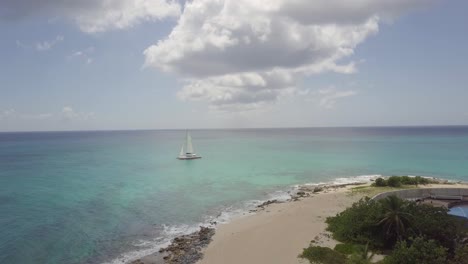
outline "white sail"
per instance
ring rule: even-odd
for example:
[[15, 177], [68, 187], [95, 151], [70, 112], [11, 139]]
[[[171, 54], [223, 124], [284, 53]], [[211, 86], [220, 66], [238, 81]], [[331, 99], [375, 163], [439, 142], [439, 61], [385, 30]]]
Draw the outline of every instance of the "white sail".
[[179, 155], [179, 156], [183, 156], [185, 154], [184, 151], [184, 145], [182, 145]]
[[192, 140], [189, 132], [187, 130], [186, 145], [186, 152], [191, 154], [194, 153], [193, 145], [192, 144]]
[[184, 143], [181, 148], [179, 155], [177, 158], [180, 160], [188, 160], [199, 159], [202, 157], [194, 153], [195, 152], [192, 143], [192, 139], [190, 134], [188, 130], [187, 129], [186, 135], [186, 139]]

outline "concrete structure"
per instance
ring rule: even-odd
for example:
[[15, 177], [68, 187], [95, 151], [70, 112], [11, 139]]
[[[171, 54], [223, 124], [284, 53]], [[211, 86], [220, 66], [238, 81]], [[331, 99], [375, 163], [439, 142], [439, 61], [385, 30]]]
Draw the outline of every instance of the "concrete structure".
[[379, 200], [387, 197], [393, 195], [403, 199], [425, 199], [430, 198], [444, 200], [468, 200], [468, 188], [420, 188], [416, 189], [412, 189], [392, 191], [378, 194], [371, 199]]

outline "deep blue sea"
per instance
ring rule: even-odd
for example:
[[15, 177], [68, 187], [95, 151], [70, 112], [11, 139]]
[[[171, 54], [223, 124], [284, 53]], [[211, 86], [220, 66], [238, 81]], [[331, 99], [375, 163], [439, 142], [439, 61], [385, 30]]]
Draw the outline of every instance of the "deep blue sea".
[[215, 219], [222, 221], [260, 200], [282, 194], [296, 184], [341, 181], [345, 178], [366, 175], [412, 175], [433, 176], [455, 180], [468, 181], [468, 127], [387, 127], [383, 128], [308, 128], [286, 129], [204, 130], [191, 130], [195, 149], [203, 158], [199, 160], [181, 161], [176, 159], [186, 131], [177, 130], [81, 132], [0, 133], [0, 263], [117, 263], [154, 251], [175, 235], [193, 230], [200, 224]]

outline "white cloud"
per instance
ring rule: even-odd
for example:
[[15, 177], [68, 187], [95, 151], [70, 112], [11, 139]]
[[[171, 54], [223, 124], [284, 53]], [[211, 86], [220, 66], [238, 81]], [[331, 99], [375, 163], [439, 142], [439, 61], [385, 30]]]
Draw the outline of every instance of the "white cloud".
[[76, 112], [73, 108], [69, 106], [64, 106], [60, 112], [56, 113], [20, 113], [13, 109], [9, 109], [0, 111], [0, 120], [57, 120], [61, 120], [70, 121], [77, 120], [84, 121], [92, 119], [96, 116], [93, 112]]
[[195, 0], [187, 2], [177, 24], [168, 37], [149, 47], [144, 51], [145, 65], [182, 76], [186, 83], [178, 94], [179, 98], [186, 100], [207, 100], [213, 108], [251, 108], [276, 101], [286, 94], [291, 94], [296, 87], [296, 82], [305, 76], [327, 72], [348, 74], [356, 72], [356, 62], [347, 60], [354, 52], [355, 48], [370, 36], [377, 33], [381, 19], [390, 19], [405, 11], [428, 2], [421, 0], [408, 1], [404, 0], [358, 0], [354, 1], [338, 0]]
[[117, 1], [97, 1], [102, 3], [101, 4], [100, 8], [94, 8], [87, 11], [89, 12], [80, 12], [72, 16], [79, 26], [82, 31], [90, 33], [100, 32], [112, 29], [122, 29], [129, 28], [144, 21], [153, 21], [162, 19], [166, 17], [176, 17], [180, 15], [180, 6], [176, 1], [158, 0], [119, 0]]
[[85, 121], [94, 118], [95, 114], [92, 112], [76, 112], [73, 108], [69, 106], [66, 106], [62, 108], [62, 110], [61, 114], [62, 120], [69, 121], [78, 120]]
[[20, 48], [25, 49], [29, 48], [27, 45], [18, 40], [16, 40], [16, 46]]
[[321, 97], [319, 101], [319, 106], [327, 109], [331, 109], [335, 107], [337, 101], [344, 98], [356, 95], [358, 93], [354, 90], [338, 91], [333, 88], [329, 88], [331, 89], [319, 90], [318, 94]]
[[94, 53], [95, 49], [95, 48], [91, 46], [87, 48], [86, 49], [73, 52], [72, 54], [68, 56], [68, 59], [80, 58], [81, 59], [87, 64], [90, 64], [95, 60], [90, 56]]
[[16, 111], [13, 109], [5, 109], [7, 110], [0, 111], [0, 120], [2, 120], [10, 118], [16, 115]]
[[39, 15], [44, 15], [50, 18], [65, 17], [75, 22], [80, 29], [84, 32], [90, 33], [101, 32], [109, 30], [122, 29], [129, 28], [145, 21], [153, 21], [162, 19], [168, 17], [176, 17], [180, 15], [180, 4], [174, 0], [79, 0], [74, 1], [52, 0], [3, 0], [0, 9], [0, 19], [19, 19], [26, 16]]
[[[59, 35], [54, 39], [49, 41], [37, 42], [35, 46], [36, 50], [40, 51], [44, 51], [49, 50], [59, 43], [60, 41], [61, 43], [64, 39], [64, 37], [60, 35]], [[17, 44], [18, 46], [18, 41]]]

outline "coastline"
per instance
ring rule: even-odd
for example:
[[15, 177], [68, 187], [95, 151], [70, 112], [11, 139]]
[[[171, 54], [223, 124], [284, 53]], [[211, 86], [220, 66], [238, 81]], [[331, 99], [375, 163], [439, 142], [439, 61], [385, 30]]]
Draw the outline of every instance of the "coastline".
[[[336, 243], [325, 230], [326, 226], [325, 219], [342, 211], [364, 196], [374, 196], [371, 194], [358, 191], [350, 191], [357, 185], [368, 186], [377, 175], [367, 176], [366, 180], [356, 180], [356, 176], [346, 183], [312, 184], [307, 184], [295, 186], [295, 190], [290, 192], [291, 198], [286, 201], [268, 200], [256, 206], [256, 208], [243, 215], [239, 215], [230, 221], [212, 225], [209, 229], [215, 233], [208, 238], [204, 237], [200, 243], [199, 239], [207, 230], [177, 237], [169, 247], [162, 249], [158, 252], [140, 258], [128, 263], [137, 264], [182, 263], [213, 264], [226, 263], [306, 263], [297, 257], [305, 247], [309, 245], [312, 240], [319, 245], [333, 247]], [[466, 186], [466, 184], [443, 184], [444, 180], [440, 180], [442, 184], [428, 184], [419, 188]], [[190, 251], [188, 256], [180, 257], [185, 254]], [[316, 192], [318, 186], [321, 190]]]

